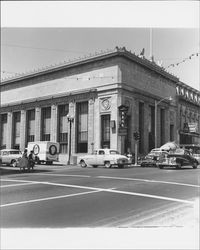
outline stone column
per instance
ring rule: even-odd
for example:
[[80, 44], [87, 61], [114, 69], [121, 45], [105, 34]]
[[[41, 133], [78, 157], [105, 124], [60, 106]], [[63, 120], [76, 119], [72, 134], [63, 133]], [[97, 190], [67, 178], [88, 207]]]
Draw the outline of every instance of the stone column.
[[7, 136], [6, 147], [7, 149], [11, 149], [13, 144], [13, 114], [12, 112], [8, 112], [7, 121], [7, 134], [6, 138]]
[[[156, 124], [157, 128], [157, 147], [158, 149], [161, 145], [161, 112], [162, 108], [159, 106], [157, 106], [157, 126]], [[165, 124], [164, 126], [166, 126]]]
[[[72, 125], [71, 128], [71, 154], [73, 155], [76, 151], [76, 139], [75, 126], [76, 128], [75, 123], [76, 125], [75, 109], [76, 106], [74, 101], [71, 101], [69, 104], [69, 115], [73, 117], [74, 117], [74, 119], [71, 125]], [[70, 137], [70, 133], [69, 135], [70, 132], [69, 129], [70, 131], [70, 127], [68, 123], [68, 140], [69, 140]], [[68, 148], [68, 153], [69, 151], [69, 147]], [[68, 146], [69, 145], [69, 141], [68, 142]]]
[[27, 133], [25, 132], [27, 132], [26, 119], [26, 112], [25, 110], [21, 110], [21, 115], [20, 130], [20, 150], [23, 151], [24, 151], [24, 150], [26, 146], [26, 137]]
[[143, 140], [144, 146], [144, 154], [146, 155], [149, 151], [149, 121], [150, 123], [149, 118], [149, 105], [148, 103], [144, 103], [144, 142]]
[[94, 100], [92, 99], [90, 99], [88, 103], [88, 153], [92, 153], [94, 149]]
[[166, 110], [165, 108], [165, 142], [166, 142], [170, 141], [170, 112], [168, 107]]
[[35, 112], [35, 141], [40, 141], [41, 139], [41, 109], [40, 107], [36, 107]]
[[54, 142], [57, 142], [57, 134], [58, 122], [57, 117], [58, 119], [58, 106], [56, 105], [52, 105], [51, 108], [51, 133], [50, 140]]

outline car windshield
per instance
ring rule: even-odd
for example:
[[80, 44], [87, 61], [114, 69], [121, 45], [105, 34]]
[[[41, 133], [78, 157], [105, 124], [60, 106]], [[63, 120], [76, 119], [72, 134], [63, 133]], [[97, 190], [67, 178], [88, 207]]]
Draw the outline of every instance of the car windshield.
[[110, 150], [110, 154], [119, 154], [119, 152], [115, 150]]
[[21, 152], [19, 151], [10, 151], [10, 154], [21, 154]]

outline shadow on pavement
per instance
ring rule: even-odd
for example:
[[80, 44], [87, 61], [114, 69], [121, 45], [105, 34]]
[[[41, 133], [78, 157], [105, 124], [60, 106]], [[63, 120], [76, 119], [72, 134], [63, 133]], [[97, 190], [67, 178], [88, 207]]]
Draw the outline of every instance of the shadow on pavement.
[[33, 173], [49, 172], [53, 172], [53, 170], [47, 169], [37, 169], [37, 167], [33, 170], [27, 171], [29, 170], [22, 171], [21, 172], [19, 168], [2, 167], [0, 167], [0, 168], [0, 174], [1, 176], [6, 175], [13, 175], [17, 174], [30, 173], [30, 174]]

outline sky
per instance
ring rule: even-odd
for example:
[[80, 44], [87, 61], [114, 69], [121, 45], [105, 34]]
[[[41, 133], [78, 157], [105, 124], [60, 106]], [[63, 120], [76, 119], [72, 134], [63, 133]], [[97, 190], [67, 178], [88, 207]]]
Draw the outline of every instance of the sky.
[[[18, 16], [23, 17], [21, 23], [13, 15], [12, 8], [15, 5], [6, 5], [5, 2], [1, 9], [2, 13], [1, 44], [1, 78], [13, 76], [17, 73], [23, 73], [43, 67], [48, 66], [91, 54], [109, 49], [110, 50], [116, 47], [124, 47], [138, 56], [144, 47], [145, 51], [145, 58], [150, 59], [151, 52], [154, 57], [155, 62], [159, 61], [166, 70], [176, 76], [184, 83], [200, 91], [199, 67], [200, 57], [199, 27], [195, 22], [190, 25], [184, 21], [184, 15], [179, 18], [179, 14], [175, 10], [175, 19], [170, 25], [168, 16], [167, 24], [162, 22], [161, 15], [159, 21], [160, 25], [156, 25], [156, 20], [152, 22], [153, 19], [148, 19], [149, 13], [142, 10], [139, 16], [143, 20], [142, 25], [138, 24], [138, 19], [126, 19], [126, 10], [129, 17], [129, 11], [137, 17], [136, 13], [130, 10], [135, 7], [131, 5], [126, 6], [120, 2], [115, 2], [119, 5], [111, 5], [113, 12], [108, 14], [105, 10], [106, 4], [99, 6], [99, 13], [97, 10], [97, 5], [91, 5], [84, 14], [80, 7], [86, 6], [79, 3], [79, 12], [77, 8], [70, 7], [64, 4], [62, 10], [66, 10], [66, 16], [73, 13], [77, 14], [74, 22], [64, 19], [61, 26], [59, 20], [59, 15], [49, 16], [47, 8], [43, 9], [42, 5], [38, 3], [38, 7], [35, 11], [39, 16], [36, 23], [36, 17], [29, 22], [28, 15], [30, 8], [17, 1], [18, 2], [17, 7], [23, 6]], [[95, 26], [96, 19], [87, 18], [94, 9], [96, 9], [96, 16], [100, 16], [101, 22]], [[192, 20], [194, 7], [193, 5], [188, 14], [190, 18], [185, 20]], [[121, 15], [117, 15], [119, 6], [123, 10]], [[106, 22], [102, 23], [103, 16], [102, 12], [105, 12]], [[152, 8], [150, 15], [152, 17], [156, 8]], [[42, 13], [41, 9], [45, 10], [42, 15], [41, 20], [38, 10]], [[171, 6], [166, 5], [169, 9], [173, 17], [173, 14]], [[51, 10], [51, 4], [48, 2], [46, 6]], [[120, 18], [123, 23], [122, 28], [120, 25]], [[199, 11], [196, 15], [198, 21], [199, 15]], [[180, 11], [181, 5], [176, 8]], [[156, 6], [148, 3], [150, 7]], [[35, 13], [33, 7], [31, 13]], [[182, 22], [179, 21], [182, 17]], [[110, 25], [110, 18], [112, 22]]]

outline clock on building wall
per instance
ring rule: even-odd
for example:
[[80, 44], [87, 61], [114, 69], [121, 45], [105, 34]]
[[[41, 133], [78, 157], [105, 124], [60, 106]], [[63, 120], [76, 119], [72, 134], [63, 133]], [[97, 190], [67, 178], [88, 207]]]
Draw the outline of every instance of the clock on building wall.
[[101, 104], [102, 110], [106, 110], [105, 111], [109, 110], [111, 106], [110, 99], [111, 98], [106, 98], [102, 100]]

